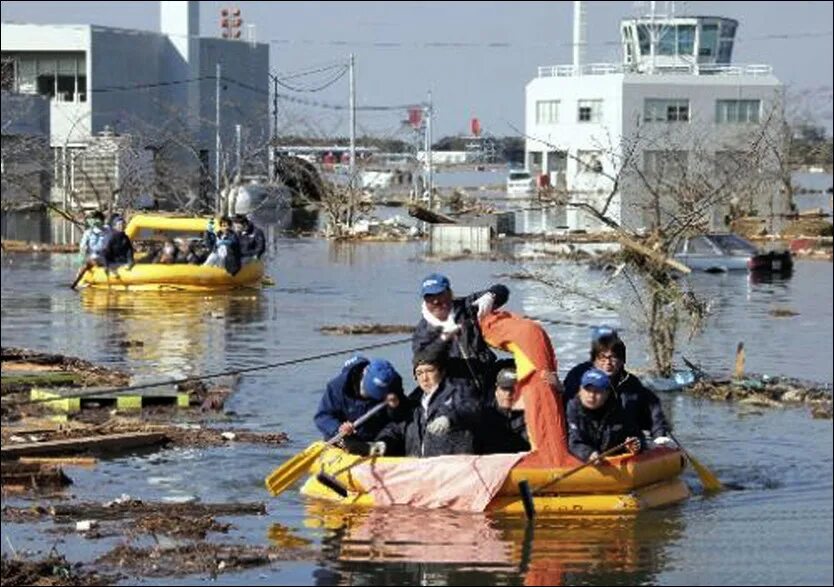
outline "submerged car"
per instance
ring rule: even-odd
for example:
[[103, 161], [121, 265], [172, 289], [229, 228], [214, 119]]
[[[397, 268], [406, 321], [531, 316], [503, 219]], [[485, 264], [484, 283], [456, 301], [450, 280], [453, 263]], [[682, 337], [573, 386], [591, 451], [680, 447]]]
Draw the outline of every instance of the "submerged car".
[[511, 170], [507, 178], [506, 187], [508, 194], [531, 194], [535, 193], [535, 181], [532, 175], [527, 170]]
[[677, 246], [674, 257], [695, 271], [720, 272], [743, 270], [754, 272], [769, 272], [787, 274], [792, 271], [793, 263], [790, 251], [763, 251], [749, 241], [735, 234], [707, 234], [683, 238]]

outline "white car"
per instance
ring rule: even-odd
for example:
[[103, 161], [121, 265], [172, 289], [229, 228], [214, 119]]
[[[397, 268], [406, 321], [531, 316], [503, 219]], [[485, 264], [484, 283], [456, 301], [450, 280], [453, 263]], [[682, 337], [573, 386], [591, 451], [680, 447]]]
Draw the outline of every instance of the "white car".
[[507, 190], [508, 194], [531, 194], [535, 192], [535, 181], [532, 175], [527, 170], [514, 170], [509, 173], [507, 180]]

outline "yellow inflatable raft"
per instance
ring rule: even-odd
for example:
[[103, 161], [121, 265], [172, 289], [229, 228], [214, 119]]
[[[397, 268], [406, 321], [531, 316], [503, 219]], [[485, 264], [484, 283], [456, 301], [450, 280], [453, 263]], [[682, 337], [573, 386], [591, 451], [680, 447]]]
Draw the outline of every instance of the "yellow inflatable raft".
[[[163, 264], [137, 263], [128, 271], [124, 266], [108, 273], [101, 267], [92, 268], [84, 275], [79, 285], [93, 288], [138, 291], [219, 291], [245, 287], [259, 287], [264, 277], [264, 264], [259, 260], [245, 264], [237, 274], [233, 276], [220, 267], [185, 264]], [[130, 221], [124, 233], [133, 240], [137, 239], [170, 238], [181, 236], [192, 237], [206, 230], [208, 218], [182, 218], [148, 215], [136, 215]]]
[[[534, 490], [534, 501], [537, 512], [584, 515], [593, 514], [629, 514], [678, 502], [689, 498], [689, 489], [679, 476], [684, 467], [684, 456], [677, 450], [660, 448], [635, 456], [620, 456], [607, 459], [603, 465], [586, 468], [574, 475], [537, 491], [548, 480], [570, 469], [554, 469], [514, 468], [486, 510], [517, 514], [524, 514], [523, 505], [518, 492], [518, 482], [526, 479]], [[324, 451], [310, 469], [311, 475], [301, 489], [301, 493], [308, 497], [338, 502], [343, 504], [370, 507], [375, 506], [374, 499], [350, 472], [339, 472], [362, 458], [333, 447]], [[332, 475], [349, 491], [348, 496], [343, 498], [317, 480], [319, 471]], [[404, 457], [378, 457], [373, 462], [400, 463], [412, 460]]]

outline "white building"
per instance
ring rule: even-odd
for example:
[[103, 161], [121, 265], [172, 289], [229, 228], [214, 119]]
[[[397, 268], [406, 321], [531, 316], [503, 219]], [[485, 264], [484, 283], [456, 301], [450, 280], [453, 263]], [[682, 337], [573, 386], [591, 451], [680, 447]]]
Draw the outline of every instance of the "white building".
[[[767, 65], [734, 65], [731, 58], [738, 21], [717, 17], [652, 16], [621, 21], [622, 64], [588, 64], [584, 63], [585, 27], [582, 2], [574, 2], [574, 64], [539, 67], [537, 77], [527, 84], [525, 101], [526, 167], [532, 174], [546, 175], [552, 186], [567, 191], [571, 203], [586, 202], [600, 208], [607, 197], [614, 191], [607, 214], [612, 220], [631, 228], [645, 228], [654, 224], [654, 211], [647, 207], [646, 178], [672, 176], [672, 167], [693, 170], [704, 160], [722, 160], [722, 154], [746, 153], [755, 136], [773, 113], [781, 114], [783, 87]], [[784, 211], [772, 181], [750, 206], [762, 213]], [[567, 225], [572, 229], [598, 229], [601, 224], [576, 206], [567, 205]], [[716, 207], [707, 212], [714, 226], [725, 211]], [[639, 173], [626, 173], [626, 164], [633, 166]], [[621, 179], [615, 191], [612, 177]]]
[[[46, 96], [50, 101], [50, 144], [55, 154], [55, 180], [64, 196], [72, 192], [73, 162], [95, 136], [109, 128], [118, 135], [132, 137], [136, 148], [151, 150], [159, 166], [170, 161], [188, 180], [186, 190], [211, 192], [215, 168], [216, 64], [221, 64], [220, 116], [221, 164], [230, 175], [235, 162], [236, 125], [240, 125], [247, 146], [265, 144], [268, 138], [269, 72], [268, 45], [241, 40], [200, 37], [198, 1], [162, 1], [161, 6], [161, 30], [156, 32], [87, 25], [49, 25], [2, 23], [3, 90], [15, 93]], [[60, 185], [64, 177], [69, 186]]]

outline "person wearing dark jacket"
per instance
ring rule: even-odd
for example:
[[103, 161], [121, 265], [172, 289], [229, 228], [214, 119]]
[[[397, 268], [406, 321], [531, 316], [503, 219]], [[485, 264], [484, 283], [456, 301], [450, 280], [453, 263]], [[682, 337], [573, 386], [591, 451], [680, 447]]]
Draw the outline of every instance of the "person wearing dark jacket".
[[415, 356], [427, 352], [447, 360], [447, 374], [450, 378], [474, 380], [476, 390], [485, 405], [491, 400], [495, 374], [495, 356], [486, 343], [480, 330], [479, 319], [505, 304], [509, 296], [509, 290], [503, 285], [497, 284], [484, 291], [477, 292], [464, 298], [454, 298], [448, 278], [439, 274], [431, 274], [424, 279], [421, 286], [422, 304], [422, 318], [418, 323], [412, 338], [412, 350]]
[[485, 408], [482, 418], [479, 439], [480, 449], [483, 454], [525, 452], [530, 450], [529, 438], [527, 434], [524, 411], [513, 409], [512, 396], [516, 382], [516, 372], [514, 368], [504, 368], [497, 373], [494, 402]]
[[372, 444], [370, 454], [388, 454], [416, 457], [428, 457], [455, 454], [473, 454], [475, 450], [475, 432], [480, 414], [479, 400], [466, 381], [449, 379], [445, 374], [443, 360], [440, 356], [422, 352], [414, 357], [414, 374], [419, 386], [408, 396], [413, 410], [410, 420], [390, 424], [383, 429]]
[[601, 453], [627, 442], [626, 450], [635, 453], [639, 452], [644, 443], [634, 412], [623, 407], [614, 395], [609, 377], [599, 369], [593, 368], [582, 375], [578, 394], [568, 402], [567, 415], [569, 451], [578, 458], [586, 462], [596, 461]]
[[[361, 356], [355, 356], [345, 363], [339, 375], [330, 381], [320, 401], [318, 409], [314, 417], [314, 422], [325, 439], [329, 440], [341, 432], [359, 441], [371, 441], [389, 422], [401, 419], [400, 412], [405, 409], [405, 399], [403, 395], [402, 378], [387, 360], [369, 360]], [[351, 424], [381, 401], [386, 401], [389, 407], [379, 412], [359, 427], [355, 427]]]
[[240, 242], [241, 257], [244, 264], [248, 261], [254, 259], [260, 259], [263, 255], [266, 249], [266, 240], [263, 231], [255, 226], [244, 214], [236, 214], [233, 220], [233, 226]]
[[223, 267], [230, 275], [235, 275], [241, 269], [241, 252], [239, 239], [233, 230], [230, 219], [224, 216], [220, 220], [220, 230], [214, 232], [214, 220], [210, 219], [205, 236], [205, 244], [210, 253], [203, 264]]
[[129, 270], [134, 266], [134, 251], [132, 243], [130, 239], [125, 233], [125, 221], [123, 217], [116, 215], [111, 220], [111, 230], [104, 245], [103, 254], [106, 270], [118, 265], [126, 265], [126, 269]]
[[593, 341], [591, 351], [591, 361], [576, 366], [566, 377], [564, 387], [564, 399], [567, 404], [577, 393], [572, 381], [577, 376], [581, 377], [592, 368], [600, 369], [610, 378], [614, 393], [623, 408], [627, 410], [634, 410], [640, 429], [649, 431], [654, 444], [674, 447], [675, 443], [669, 435], [672, 428], [665, 416], [660, 400], [656, 394], [644, 386], [638, 378], [624, 368], [626, 357], [626, 346], [613, 329], [607, 329]]
[[611, 337], [618, 338], [618, 333], [614, 328], [604, 325], [593, 327], [591, 331], [591, 360], [580, 363], [575, 366], [569, 371], [564, 380], [563, 387], [563, 393], [565, 405], [578, 391], [582, 375], [587, 371], [594, 366], [593, 357], [593, 345], [603, 337]]

